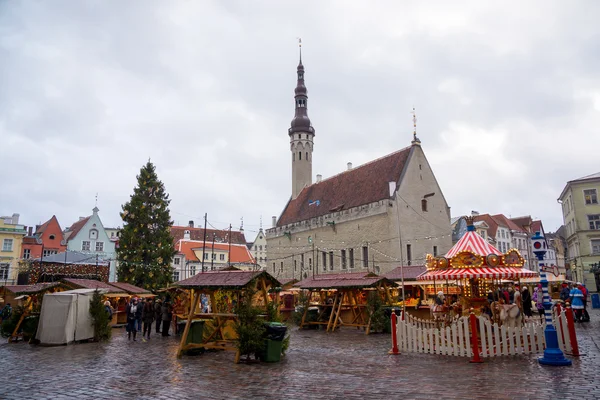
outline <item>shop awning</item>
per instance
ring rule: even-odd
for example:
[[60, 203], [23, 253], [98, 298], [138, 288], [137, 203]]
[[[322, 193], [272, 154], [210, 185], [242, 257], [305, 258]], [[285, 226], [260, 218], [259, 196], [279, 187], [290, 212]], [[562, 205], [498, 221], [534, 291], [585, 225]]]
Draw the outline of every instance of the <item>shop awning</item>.
[[495, 279], [518, 279], [520, 278], [535, 277], [539, 275], [535, 272], [523, 268], [511, 267], [495, 267], [493, 268], [485, 267], [479, 268], [461, 268], [437, 270], [429, 271], [416, 278], [419, 280], [445, 280], [478, 278]]

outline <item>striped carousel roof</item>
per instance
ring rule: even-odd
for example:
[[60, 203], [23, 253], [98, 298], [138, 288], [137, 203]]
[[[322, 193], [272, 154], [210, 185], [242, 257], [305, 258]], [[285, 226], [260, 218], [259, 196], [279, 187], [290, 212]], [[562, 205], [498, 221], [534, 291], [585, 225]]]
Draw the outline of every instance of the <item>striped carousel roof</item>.
[[513, 267], [480, 267], [478, 268], [454, 268], [439, 270], [434, 270], [424, 273], [417, 278], [417, 280], [450, 280], [476, 278], [499, 279], [506, 279], [511, 280], [530, 277], [537, 277], [538, 273], [523, 268]]
[[453, 257], [461, 251], [469, 251], [473, 253], [484, 257], [490, 254], [502, 255], [501, 251], [490, 244], [478, 234], [474, 231], [469, 230], [448, 252], [445, 257], [449, 259]]

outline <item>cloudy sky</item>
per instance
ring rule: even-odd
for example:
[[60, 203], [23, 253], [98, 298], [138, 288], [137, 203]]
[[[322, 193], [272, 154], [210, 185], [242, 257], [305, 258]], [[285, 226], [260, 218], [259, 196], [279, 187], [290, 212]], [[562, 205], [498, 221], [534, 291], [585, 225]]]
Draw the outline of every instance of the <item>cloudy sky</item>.
[[543, 219], [546, 230], [554, 230], [563, 222], [557, 199], [566, 181], [599, 171], [600, 72], [600, 3], [547, 1], [534, 2], [262, 1], [52, 1], [1, 2], [0, 9], [0, 150], [1, 180], [0, 215], [20, 213], [22, 224], [37, 224], [56, 214], [63, 227], [90, 213], [98, 192], [98, 206], [105, 226], [120, 226], [119, 210], [132, 192], [140, 168], [150, 157], [170, 194], [172, 218], [181, 225], [192, 219], [199, 223], [205, 212], [214, 227], [239, 226], [243, 216], [247, 239], [252, 240], [261, 220], [267, 228], [272, 215], [279, 215], [291, 193], [288, 127], [293, 116], [293, 93], [298, 56], [297, 37], [301, 37], [309, 98], [309, 115], [316, 130], [313, 171], [327, 177], [344, 170], [350, 160], [355, 166], [409, 145], [412, 128], [410, 109], [417, 107], [419, 138], [455, 216], [475, 210], [512, 216], [529, 215]]

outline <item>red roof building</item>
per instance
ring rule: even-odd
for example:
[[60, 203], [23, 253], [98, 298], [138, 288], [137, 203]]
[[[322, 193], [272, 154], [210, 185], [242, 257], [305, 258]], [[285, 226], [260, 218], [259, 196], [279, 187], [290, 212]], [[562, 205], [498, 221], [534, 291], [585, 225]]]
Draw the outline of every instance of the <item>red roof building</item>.
[[54, 214], [50, 219], [43, 224], [36, 226], [36, 232], [24, 237], [23, 241], [21, 258], [26, 259], [35, 258], [66, 252], [67, 246], [60, 224]]
[[[188, 226], [171, 226], [171, 234], [174, 240], [174, 244], [183, 239], [201, 241], [205, 240], [204, 229], [199, 227], [194, 227], [194, 222], [190, 220]], [[238, 244], [246, 244], [246, 239], [243, 232], [239, 231], [235, 231], [211, 229], [206, 229], [206, 241], [213, 241], [223, 243], [229, 243], [229, 237], [231, 234], [231, 243]]]

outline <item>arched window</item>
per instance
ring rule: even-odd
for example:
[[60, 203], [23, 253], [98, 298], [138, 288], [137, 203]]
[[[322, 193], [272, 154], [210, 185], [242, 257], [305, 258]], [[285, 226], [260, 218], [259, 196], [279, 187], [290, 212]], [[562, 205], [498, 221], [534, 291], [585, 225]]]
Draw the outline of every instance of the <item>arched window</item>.
[[427, 201], [426, 199], [422, 199], [421, 203], [422, 209], [423, 212], [427, 212], [428, 210], [427, 208], [428, 204], [427, 206]]
[[301, 152], [299, 152], [299, 160], [303, 159], [301, 157]]

